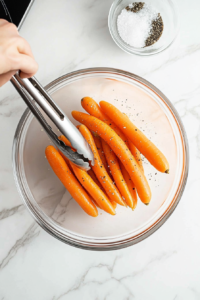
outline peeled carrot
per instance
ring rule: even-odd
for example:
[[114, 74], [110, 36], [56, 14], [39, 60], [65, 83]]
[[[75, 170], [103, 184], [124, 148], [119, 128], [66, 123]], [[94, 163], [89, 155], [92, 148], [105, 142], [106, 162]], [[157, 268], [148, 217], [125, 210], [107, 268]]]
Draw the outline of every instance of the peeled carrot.
[[97, 185], [102, 188], [100, 185], [100, 184], [97, 179], [95, 174], [92, 169], [91, 169], [87, 171], [88, 174]]
[[98, 216], [98, 211], [95, 205], [92, 201], [91, 199], [74, 176], [70, 170], [66, 162], [65, 161], [56, 149], [52, 146], [48, 146], [45, 151], [46, 156], [48, 161], [54, 172], [75, 200], [82, 208], [87, 214], [94, 217]]
[[[92, 169], [88, 170], [87, 172], [92, 179], [99, 187], [102, 191], [106, 194], [105, 190], [103, 188], [97, 178], [95, 174]], [[117, 203], [113, 201], [110, 199], [109, 199], [114, 208], [115, 210], [117, 206]]]
[[144, 170], [141, 156], [140, 152], [129, 139], [128, 142], [129, 148], [132, 154], [135, 158], [139, 166], [144, 173]]
[[[70, 148], [74, 151], [76, 151], [71, 145], [70, 141], [63, 135], [62, 135], [58, 137], [58, 139], [64, 142], [66, 146], [72, 147]], [[73, 170], [70, 164], [69, 165], [69, 161], [62, 152], [58, 150], [60, 154], [64, 159], [68, 166], [71, 172], [74, 174]]]
[[[93, 169], [91, 169], [87, 171], [88, 174], [97, 185], [99, 184], [99, 183], [93, 171], [91, 170]], [[97, 207], [101, 208], [99, 204], [92, 198], [93, 201]], [[99, 186], [101, 189], [100, 185]]]
[[66, 144], [64, 145], [71, 147], [72, 150], [77, 150], [75, 149], [71, 146], [71, 145], [70, 141], [63, 135], [61, 135], [57, 138], [60, 138], [58, 139], [62, 141]]
[[117, 156], [115, 154], [108, 144], [102, 139], [102, 144], [105, 155], [108, 163], [110, 167], [111, 172], [117, 186], [121, 194], [122, 198], [122, 200], [123, 198], [129, 207], [133, 208], [133, 200], [123, 176], [119, 165]]
[[110, 175], [110, 170], [109, 170], [105, 155], [102, 147], [101, 139], [97, 134], [93, 134], [93, 138], [98, 151], [99, 155], [106, 170], [109, 175]]
[[116, 209], [117, 205], [118, 204], [114, 201], [112, 201], [109, 199], [114, 209]]
[[72, 167], [75, 174], [77, 178], [82, 185], [99, 206], [108, 213], [112, 215], [115, 215], [115, 211], [111, 203], [107, 197], [99, 187], [92, 179], [88, 174], [87, 172], [79, 168], [72, 163], [70, 162], [71, 167]]
[[[96, 102], [96, 101], [89, 97], [85, 97], [81, 100], [81, 104], [84, 109], [91, 115], [101, 120], [111, 127], [111, 128], [115, 130], [115, 131], [129, 147], [130, 150], [133, 155], [141, 168], [144, 171], [140, 153], [130, 140], [128, 141], [127, 137], [126, 137], [113, 121], [106, 115], [102, 112], [101, 108]], [[128, 117], [125, 113], [124, 115], [128, 118]]]
[[71, 147], [71, 143], [70, 142], [64, 135], [61, 135], [57, 138], [60, 140], [64, 142], [66, 146], [67, 146]]
[[[76, 177], [76, 176], [72, 167], [69, 160], [62, 152], [58, 150], [60, 154], [63, 158], [67, 164], [67, 165], [74, 176]], [[58, 138], [61, 140], [68, 146], [72, 148], [70, 149], [73, 149], [73, 151], [77, 151], [75, 149], [71, 147], [71, 144], [67, 138], [63, 135], [59, 136]], [[101, 208], [97, 202], [91, 197], [91, 199], [97, 207]], [[92, 171], [91, 169], [88, 171]]]
[[[135, 159], [126, 145], [120, 137], [106, 124], [100, 120], [94, 117], [81, 112], [73, 111], [72, 115], [75, 119], [89, 128], [90, 130], [95, 132], [106, 141], [124, 165], [136, 187], [139, 196], [141, 200], [144, 204], [149, 204], [151, 197], [151, 191], [149, 185], [143, 172], [142, 172]], [[88, 138], [85, 140], [89, 140]]]
[[132, 209], [134, 210], [136, 208], [137, 204], [137, 195], [135, 186], [129, 174], [122, 163], [120, 161], [120, 165], [121, 171], [123, 175], [125, 181], [128, 187], [130, 193], [132, 197], [133, 202], [133, 206]]
[[111, 127], [121, 138], [127, 145], [127, 143], [128, 141], [126, 137], [113, 121], [105, 114], [103, 112], [100, 107], [95, 100], [89, 97], [85, 97], [81, 99], [81, 104], [84, 109], [91, 115], [101, 120]]
[[105, 101], [101, 101], [100, 104], [101, 108], [105, 114], [110, 116], [109, 117], [114, 121], [112, 122], [117, 122], [118, 125], [121, 130], [126, 136], [126, 137], [130, 139], [136, 147], [149, 161], [155, 168], [161, 172], [169, 173], [169, 164], [167, 160], [163, 154], [145, 135], [122, 113], [114, 106], [111, 104]]
[[69, 165], [69, 161], [65, 155], [59, 150], [58, 151], [59, 153], [65, 161], [67, 165], [74, 176], [73, 168], [72, 170], [70, 163]]
[[[91, 168], [88, 172], [88, 173], [95, 183], [101, 188], [104, 193], [105, 193], [105, 192], [100, 184], [93, 171], [92, 170]], [[75, 149], [71, 147], [71, 144], [67, 138], [63, 135], [59, 136], [59, 139], [63, 141], [67, 146], [70, 146], [75, 152]], [[68, 159], [59, 151], [61, 155], [65, 160], [68, 164], [68, 166], [72, 172], [73, 173], [74, 173], [73, 169], [70, 164]], [[113, 206], [115, 210], [116, 206], [117, 208], [117, 203], [111, 200], [110, 201]], [[95, 204], [101, 208], [100, 204], [97, 204], [95, 200], [93, 199], [91, 199], [95, 201]], [[80, 125], [78, 125], [77, 127], [79, 130]], [[106, 164], [107, 166], [107, 161]], [[102, 149], [102, 146], [101, 147]]]
[[86, 140], [90, 146], [94, 156], [94, 166], [92, 166], [92, 168], [97, 178], [98, 179], [105, 190], [109, 198], [113, 201], [114, 201], [123, 206], [125, 206], [125, 202], [123, 201], [119, 192], [117, 188], [112, 181], [103, 164], [98, 153], [98, 151], [94, 142], [93, 136], [86, 126], [82, 125], [79, 128], [79, 129], [81, 133]]

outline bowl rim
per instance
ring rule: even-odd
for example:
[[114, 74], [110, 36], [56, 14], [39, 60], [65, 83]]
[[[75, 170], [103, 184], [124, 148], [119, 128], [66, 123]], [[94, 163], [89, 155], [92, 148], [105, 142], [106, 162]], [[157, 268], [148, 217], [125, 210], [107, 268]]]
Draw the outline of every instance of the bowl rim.
[[[121, 38], [121, 42], [120, 44], [114, 33], [112, 27], [112, 22], [113, 20], [112, 15], [115, 8], [115, 4], [121, 0], [118, 0], [114, 0], [111, 5], [108, 16], [108, 26], [110, 34], [113, 40], [118, 47], [122, 50], [128, 54], [133, 55], [144, 56], [148, 56], [157, 54], [163, 51], [171, 46], [175, 41], [179, 33], [180, 27], [180, 19], [177, 2], [174, 0], [169, 0], [173, 3], [175, 14], [176, 12], [177, 26], [177, 27], [172, 39], [171, 40], [170, 42], [157, 49], [155, 52], [151, 53], [141, 51], [142, 48], [131, 47], [131, 49], [127, 49], [127, 45], [128, 46]], [[120, 1], [122, 2], [123, 0]]]
[[64, 81], [71, 79], [78, 76], [99, 73], [117, 74], [128, 78], [143, 84], [163, 100], [170, 110], [179, 128], [183, 146], [183, 168], [182, 175], [176, 195], [174, 199], [167, 208], [163, 215], [158, 219], [146, 230], [137, 235], [121, 241], [102, 243], [100, 244], [96, 242], [90, 243], [70, 238], [58, 231], [49, 223], [41, 217], [31, 202], [27, 200], [27, 196], [21, 180], [18, 176], [19, 169], [18, 158], [18, 147], [21, 141], [20, 137], [27, 120], [32, 112], [27, 108], [23, 114], [18, 124], [14, 137], [12, 153], [12, 159], [14, 179], [19, 193], [25, 205], [37, 223], [47, 232], [58, 239], [72, 246], [88, 250], [95, 250], [99, 251], [116, 250], [124, 248], [135, 244], [143, 240], [148, 237], [163, 225], [173, 212], [177, 206], [181, 198], [185, 188], [188, 176], [189, 166], [189, 150], [187, 136], [182, 122], [175, 108], [168, 98], [157, 88], [147, 80], [137, 75], [123, 70], [104, 67], [98, 67], [96, 68], [87, 68], [71, 72], [59, 77], [45, 86], [45, 89], [48, 91]]

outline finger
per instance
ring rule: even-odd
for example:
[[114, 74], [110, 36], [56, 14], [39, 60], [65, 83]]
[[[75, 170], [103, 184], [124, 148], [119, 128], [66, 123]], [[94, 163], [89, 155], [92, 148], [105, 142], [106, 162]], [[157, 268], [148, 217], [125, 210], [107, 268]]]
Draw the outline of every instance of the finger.
[[19, 57], [18, 62], [14, 69], [17, 69], [21, 71], [23, 77], [23, 74], [27, 74], [25, 76], [29, 77], [34, 75], [37, 71], [38, 70], [38, 66], [34, 59], [31, 57], [24, 54], [20, 54]]
[[10, 23], [8, 21], [4, 19], [0, 19], [0, 26], [3, 25]]
[[15, 71], [10, 71], [4, 74], [1, 74], [0, 77], [0, 88], [2, 86], [11, 79], [11, 77], [17, 72]]
[[6, 28], [7, 30], [12, 31], [16, 34], [16, 33], [19, 34], [18, 31], [18, 29], [16, 25], [7, 21], [8, 20], [0, 19], [0, 27], [4, 28], [4, 29]]
[[19, 75], [22, 79], [25, 78], [29, 78], [35, 75], [36, 72], [32, 73], [25, 73], [20, 71]]
[[29, 44], [26, 40], [21, 37], [18, 39], [17, 40], [17, 49], [20, 54], [24, 54], [32, 57], [33, 58], [34, 58], [31, 48]]

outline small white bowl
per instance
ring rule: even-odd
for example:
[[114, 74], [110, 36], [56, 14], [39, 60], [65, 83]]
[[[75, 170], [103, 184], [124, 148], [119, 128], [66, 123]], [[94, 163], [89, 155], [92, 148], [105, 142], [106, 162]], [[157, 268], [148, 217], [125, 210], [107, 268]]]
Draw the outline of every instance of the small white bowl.
[[122, 40], [118, 32], [117, 25], [117, 19], [122, 10], [128, 5], [134, 1], [128, 0], [115, 0], [111, 6], [108, 18], [108, 24], [110, 33], [113, 39], [118, 46], [127, 53], [141, 55], [150, 55], [158, 53], [170, 46], [177, 36], [179, 29], [179, 22], [178, 9], [175, 0], [163, 0], [165, 1], [157, 0], [145, 0], [145, 3], [149, 4], [156, 8], [159, 11], [164, 23], [164, 29], [161, 37], [156, 43], [151, 46], [146, 47], [142, 48], [136, 48], [129, 45]]

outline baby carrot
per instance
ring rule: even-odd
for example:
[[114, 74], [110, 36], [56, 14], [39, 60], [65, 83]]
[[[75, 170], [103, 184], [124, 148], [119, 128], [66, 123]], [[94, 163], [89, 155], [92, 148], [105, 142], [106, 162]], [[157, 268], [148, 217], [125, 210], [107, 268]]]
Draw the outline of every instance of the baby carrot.
[[132, 154], [135, 158], [139, 166], [144, 173], [144, 170], [141, 156], [140, 152], [129, 139], [128, 142], [129, 148]]
[[151, 191], [149, 185], [143, 172], [142, 172], [135, 159], [126, 145], [120, 137], [106, 124], [100, 120], [94, 117], [81, 112], [73, 111], [72, 115], [75, 119], [89, 128], [90, 130], [95, 132], [102, 138], [106, 141], [118, 157], [124, 165], [136, 187], [139, 196], [142, 202], [149, 205], [151, 198]]
[[94, 166], [92, 166], [92, 168], [97, 178], [98, 179], [105, 190], [109, 198], [113, 201], [114, 201], [123, 206], [125, 206], [125, 204], [121, 197], [120, 193], [115, 185], [112, 181], [109, 175], [104, 167], [97, 150], [93, 137], [91, 133], [86, 126], [82, 125], [78, 128], [83, 136], [89, 144], [93, 153], [94, 157]]
[[[76, 176], [74, 173], [74, 171], [71, 165], [69, 160], [62, 152], [58, 150], [61, 156], [62, 156], [66, 163], [72, 173], [72, 174]], [[63, 135], [60, 135], [62, 136], [57, 137], [65, 143], [65, 145], [71, 147], [71, 149], [74, 151], [76, 151], [75, 149], [70, 146], [72, 145], [71, 144], [67, 138]], [[95, 200], [91, 197], [91, 199], [97, 207], [101, 208]], [[88, 171], [92, 171], [91, 169]]]
[[[76, 151], [71, 145], [70, 141], [63, 135], [62, 135], [58, 137], [58, 139], [64, 142], [66, 146], [72, 147], [70, 148], [74, 151]], [[69, 161], [65, 155], [59, 150], [58, 150], [60, 154], [63, 158], [67, 164], [71, 172], [74, 174], [73, 170], [70, 164], [69, 165]]]
[[[82, 107], [91, 115], [101, 120], [111, 127], [111, 128], [115, 130], [115, 131], [129, 147], [130, 150], [133, 155], [141, 168], [144, 171], [141, 158], [141, 155], [137, 148], [136, 148], [130, 140], [128, 141], [127, 137], [122, 133], [122, 132], [108, 116], [104, 114], [100, 107], [95, 100], [89, 97], [84, 97], [83, 99], [82, 97], [81, 103]], [[128, 117], [125, 113], [124, 116], [128, 118]], [[102, 160], [104, 164], [104, 160], [102, 158]], [[107, 172], [109, 171], [106, 168]], [[96, 139], [95, 142], [96, 144]]]
[[59, 150], [58, 151], [59, 153], [65, 161], [68, 167], [74, 176], [73, 168], [72, 170], [70, 163], [69, 165], [69, 161], [65, 155]]
[[98, 135], [94, 133], [93, 136], [94, 141], [98, 151], [99, 155], [106, 170], [109, 175], [110, 175], [110, 170], [109, 170], [105, 155], [102, 147], [101, 139]]
[[[91, 168], [88, 172], [88, 173], [95, 183], [101, 188], [104, 193], [105, 193], [105, 192], [100, 184], [93, 171], [92, 170]], [[63, 141], [67, 146], [70, 146], [75, 152], [75, 149], [71, 147], [71, 144], [67, 138], [63, 135], [61, 135], [60, 137], [59, 135], [59, 139]], [[64, 159], [68, 164], [68, 166], [74, 175], [74, 172], [68, 159], [59, 151], [59, 152]], [[110, 201], [113, 206], [115, 210], [116, 206], [117, 208], [117, 203], [111, 200]], [[94, 203], [101, 208], [96, 202]], [[81, 125], [77, 126], [79, 128], [80, 126]], [[106, 164], [107, 166], [107, 161]], [[95, 201], [94, 198], [93, 200]]]
[[117, 205], [118, 204], [114, 201], [112, 201], [109, 199], [114, 209], [116, 209]]
[[99, 187], [92, 179], [88, 174], [87, 172], [79, 168], [69, 161], [70, 164], [77, 178], [82, 185], [99, 206], [108, 213], [112, 215], [115, 215], [115, 211], [112, 205], [107, 197]]
[[113, 121], [113, 122], [117, 122], [118, 125], [121, 130], [126, 136], [126, 137], [130, 139], [136, 147], [149, 161], [155, 168], [161, 172], [169, 173], [169, 164], [167, 160], [161, 151], [142, 133], [124, 114], [119, 111], [116, 107], [109, 103], [101, 100], [100, 104], [101, 108], [105, 114], [109, 115]]
[[[89, 175], [93, 180], [105, 194], [106, 194], [105, 190], [103, 188], [97, 178], [95, 174], [91, 168], [88, 172], [87, 170], [87, 172]], [[110, 199], [109, 199], [115, 210], [117, 206], [117, 203], [113, 201]]]
[[54, 172], [75, 200], [82, 208], [87, 214], [94, 217], [98, 216], [98, 211], [95, 205], [92, 201], [89, 196], [77, 180], [69, 169], [67, 164], [63, 158], [56, 149], [52, 146], [48, 146], [45, 151], [45, 154], [48, 161], [50, 165]]
[[[141, 154], [140, 152], [131, 141], [129, 138], [128, 143], [128, 145], [130, 150], [132, 154], [135, 158], [142, 171], [144, 172], [143, 164], [142, 163]], [[123, 113], [124, 117], [128, 118], [128, 119], [130, 118], [126, 115], [128, 114]]]
[[95, 100], [89, 97], [85, 97], [81, 99], [81, 104], [84, 109], [91, 115], [101, 120], [111, 127], [121, 138], [127, 145], [127, 139], [126, 137], [113, 121], [105, 114], [103, 112], [100, 107]]
[[134, 210], [136, 208], [137, 204], [137, 195], [135, 186], [129, 174], [122, 163], [120, 161], [120, 165], [121, 171], [123, 175], [125, 181], [128, 187], [130, 193], [132, 197], [133, 202], [133, 206], [132, 209]]
[[91, 169], [87, 171], [88, 174], [97, 185], [99, 185], [100, 188], [102, 188], [100, 185], [100, 184], [97, 179], [95, 174], [92, 169]]
[[[94, 182], [98, 185], [98, 181], [93, 171], [91, 170], [93, 169], [91, 169], [87, 171], [88, 174]], [[92, 198], [93, 201], [97, 207], [101, 208], [99, 204]], [[100, 185], [99, 186], [101, 189]]]
[[61, 135], [57, 138], [60, 140], [64, 142], [66, 146], [72, 147], [71, 148], [71, 149], [76, 151], [71, 145], [70, 141], [63, 135]]
[[113, 151], [107, 143], [102, 139], [102, 144], [104, 152], [112, 174], [116, 184], [121, 194], [123, 200], [124, 199], [126, 201], [127, 205], [133, 208], [133, 200], [123, 176], [119, 165], [118, 159]]

